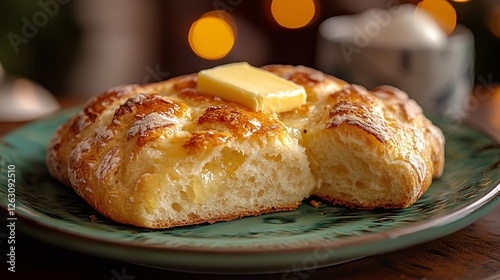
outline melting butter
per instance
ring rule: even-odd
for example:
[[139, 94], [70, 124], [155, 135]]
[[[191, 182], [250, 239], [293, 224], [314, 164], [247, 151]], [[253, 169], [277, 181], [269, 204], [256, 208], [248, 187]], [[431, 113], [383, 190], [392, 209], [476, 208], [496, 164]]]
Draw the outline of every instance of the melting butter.
[[219, 66], [211, 69], [203, 70], [198, 73], [198, 78], [197, 87], [199, 92], [214, 96], [243, 105], [255, 111], [277, 112], [277, 113], [289, 111], [304, 104], [307, 96], [305, 89], [301, 86], [267, 71], [252, 66], [245, 62], [240, 62]]

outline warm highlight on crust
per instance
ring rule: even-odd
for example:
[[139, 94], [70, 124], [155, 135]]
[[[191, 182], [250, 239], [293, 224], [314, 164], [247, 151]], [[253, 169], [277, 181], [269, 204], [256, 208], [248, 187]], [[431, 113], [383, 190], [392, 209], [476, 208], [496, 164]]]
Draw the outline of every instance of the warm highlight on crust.
[[249, 111], [245, 109], [234, 106], [220, 105], [222, 106], [213, 106], [208, 108], [202, 116], [198, 119], [197, 124], [201, 126], [221, 125], [228, 129], [233, 134], [243, 137], [248, 137], [253, 135], [264, 134], [268, 133], [279, 128], [284, 129], [275, 121], [277, 120], [271, 118], [266, 114], [261, 114], [263, 113]]
[[334, 128], [344, 123], [357, 127], [374, 136], [379, 142], [384, 143], [390, 139], [391, 134], [382, 116], [376, 113], [376, 102], [375, 98], [357, 86], [349, 86], [338, 92], [328, 96], [328, 102], [334, 104], [329, 113], [329, 119], [326, 128]]
[[[71, 187], [95, 209], [112, 220], [141, 227], [158, 228], [233, 220], [241, 217], [296, 209], [305, 197], [313, 195], [337, 205], [362, 209], [385, 208], [404, 208], [414, 203], [430, 186], [432, 179], [442, 175], [444, 163], [444, 138], [440, 130], [423, 115], [422, 109], [401, 90], [388, 86], [380, 86], [370, 91], [305, 66], [269, 65], [262, 68], [303, 86], [307, 93], [307, 103], [291, 111], [278, 114], [251, 111], [239, 104], [199, 94], [196, 89], [196, 74], [186, 75], [155, 84], [116, 87], [90, 99], [79, 113], [64, 124], [55, 132], [48, 146], [47, 165], [52, 176]], [[233, 207], [220, 212], [216, 208], [227, 202]], [[190, 212], [178, 219], [174, 215]], [[206, 213], [200, 209], [212, 209]]]

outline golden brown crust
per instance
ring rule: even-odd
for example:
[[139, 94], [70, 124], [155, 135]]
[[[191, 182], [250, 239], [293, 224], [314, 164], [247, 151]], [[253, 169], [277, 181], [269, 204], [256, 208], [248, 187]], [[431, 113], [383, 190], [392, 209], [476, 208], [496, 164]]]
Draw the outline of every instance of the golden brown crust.
[[272, 131], [282, 128], [276, 121], [276, 119], [270, 117], [270, 115], [249, 111], [246, 109], [234, 106], [221, 105], [219, 106], [214, 106], [207, 108], [203, 115], [199, 117], [197, 124], [205, 129], [210, 128], [215, 128], [221, 126], [230, 131], [234, 135], [241, 137], [248, 137], [254, 135], [270, 133]]
[[[268, 65], [263, 68], [305, 87], [308, 95], [306, 104], [291, 111], [278, 114], [251, 111], [241, 105], [210, 96], [201, 95], [196, 90], [196, 74], [186, 75], [158, 83], [140, 86], [136, 85], [116, 87], [92, 98], [79, 113], [64, 124], [55, 132], [48, 146], [47, 165], [50, 173], [61, 182], [71, 187], [98, 211], [114, 220], [124, 223], [155, 228], [159, 228], [208, 222], [225, 221], [246, 216], [295, 209], [301, 201], [288, 202], [268, 207], [262, 206], [255, 209], [241, 209], [225, 215], [200, 217], [193, 214], [189, 218], [160, 220], [150, 223], [141, 220], [142, 210], [150, 214], [162, 203], [158, 199], [159, 186], [166, 180], [188, 180], [198, 182], [189, 174], [177, 174], [175, 162], [187, 160], [203, 161], [207, 151], [216, 151], [235, 144], [254, 141], [258, 147], [265, 147], [269, 141], [288, 139], [294, 136], [308, 150], [308, 139], [321, 135], [332, 138], [347, 135], [363, 141], [363, 145], [385, 157], [404, 162], [411, 174], [401, 179], [409, 184], [400, 187], [409, 195], [397, 201], [363, 204], [357, 201], [319, 192], [314, 194], [334, 204], [355, 208], [371, 209], [376, 207], [393, 208], [408, 207], [425, 192], [433, 179], [441, 175], [444, 163], [444, 139], [440, 130], [425, 117], [420, 107], [403, 92], [390, 86], [382, 86], [369, 91], [307, 67], [282, 65]], [[243, 162], [248, 155], [233, 152], [222, 158], [223, 164], [229, 164], [222, 171], [228, 177], [236, 160]], [[321, 162], [316, 162], [310, 151], [308, 155], [312, 170], [321, 168]], [[200, 179], [209, 185], [218, 175], [203, 170], [208, 176]], [[204, 196], [188, 189], [181, 192], [182, 197]], [[165, 160], [172, 168], [166, 171], [158, 171]], [[167, 172], [162, 178], [155, 177], [158, 172]], [[279, 156], [269, 156], [276, 161], [282, 160]], [[172, 205], [173, 209], [182, 208], [182, 205]], [[399, 150], [398, 146], [404, 146], [404, 152]]]
[[221, 216], [214, 217], [209, 219], [204, 219], [199, 217], [195, 215], [191, 216], [190, 219], [175, 221], [177, 222], [165, 223], [159, 223], [155, 224], [154, 228], [167, 228], [181, 226], [185, 226], [189, 225], [207, 223], [212, 224], [218, 222], [235, 220], [240, 218], [253, 216], [257, 216], [276, 212], [285, 211], [291, 211], [296, 209], [301, 204], [298, 202], [293, 204], [276, 207], [272, 207], [257, 209], [250, 211], [244, 211], [236, 212]]
[[329, 112], [329, 118], [326, 127], [328, 129], [334, 128], [344, 123], [353, 126], [357, 127], [374, 136], [379, 141], [383, 143], [387, 142], [391, 137], [391, 133], [382, 116], [377, 113], [378, 106], [376, 99], [365, 90], [358, 86], [353, 85], [347, 87], [340, 91], [332, 94], [328, 96], [327, 103], [331, 103], [332, 107]]

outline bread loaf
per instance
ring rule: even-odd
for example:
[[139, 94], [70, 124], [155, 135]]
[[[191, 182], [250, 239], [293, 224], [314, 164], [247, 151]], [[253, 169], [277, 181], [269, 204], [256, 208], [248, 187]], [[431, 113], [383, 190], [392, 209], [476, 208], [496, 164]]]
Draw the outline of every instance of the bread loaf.
[[116, 87], [92, 98], [79, 113], [57, 129], [50, 142], [47, 154], [47, 166], [52, 176], [71, 187], [97, 211], [117, 222], [148, 228], [161, 228], [227, 220], [277, 211], [296, 209], [305, 198], [315, 195], [336, 205], [365, 209], [407, 207], [416, 201], [429, 187], [433, 177], [440, 177], [444, 162], [444, 138], [440, 130], [424, 116], [420, 107], [403, 92], [387, 85], [369, 91], [304, 66], [270, 65], [262, 68], [305, 87], [307, 94], [307, 103], [291, 111], [280, 113], [256, 112], [238, 104], [202, 94], [196, 90], [196, 73], [153, 84]]

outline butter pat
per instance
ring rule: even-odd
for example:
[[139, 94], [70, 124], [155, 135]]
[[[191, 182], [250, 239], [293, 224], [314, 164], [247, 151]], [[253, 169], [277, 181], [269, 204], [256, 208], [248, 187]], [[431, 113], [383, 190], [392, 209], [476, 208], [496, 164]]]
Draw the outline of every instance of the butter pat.
[[198, 77], [197, 88], [199, 92], [213, 96], [219, 97], [225, 100], [235, 102], [245, 106], [255, 111], [278, 112], [276, 113], [289, 111], [306, 103], [306, 93], [303, 87], [292, 82], [267, 71], [252, 66], [245, 62], [240, 62], [219, 66], [211, 69], [203, 70], [198, 73]]

